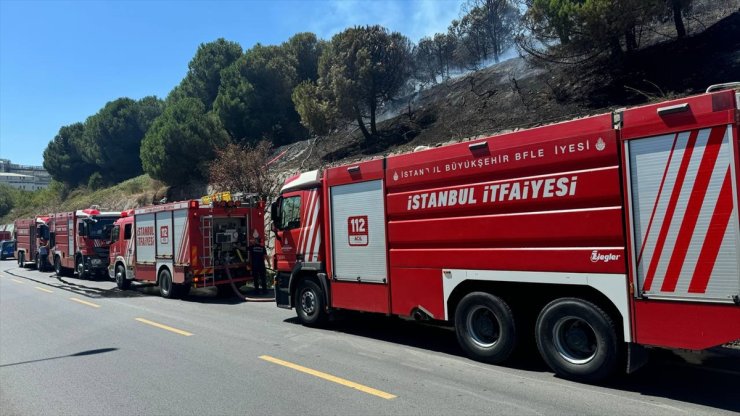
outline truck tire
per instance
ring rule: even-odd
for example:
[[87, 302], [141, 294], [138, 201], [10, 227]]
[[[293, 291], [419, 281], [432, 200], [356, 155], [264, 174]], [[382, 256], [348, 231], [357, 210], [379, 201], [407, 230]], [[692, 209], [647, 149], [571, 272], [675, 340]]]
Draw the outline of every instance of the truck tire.
[[326, 321], [328, 316], [325, 307], [324, 293], [320, 287], [313, 281], [307, 279], [300, 282], [297, 290], [295, 293], [295, 301], [294, 303], [299, 321], [304, 325], [316, 327], [323, 325]]
[[596, 305], [585, 300], [574, 298], [561, 298], [551, 302], [543, 308], [538, 317], [535, 327], [535, 335], [538, 349], [543, 359], [556, 374], [568, 379], [585, 382], [597, 382], [605, 379], [614, 374], [617, 367], [619, 354], [618, 339], [614, 323], [610, 316]]
[[115, 267], [115, 279], [117, 287], [122, 290], [128, 290], [130, 286], [131, 281], [126, 278], [126, 272], [124, 266], [118, 263]]
[[54, 266], [55, 274], [58, 276], [62, 276], [63, 270], [62, 271], [61, 261], [59, 256], [55, 256], [54, 259]]
[[512, 355], [517, 343], [517, 333], [515, 321], [511, 309], [504, 300], [489, 293], [481, 292], [472, 292], [465, 296], [457, 306], [455, 314], [455, 329], [459, 344], [468, 355], [475, 360], [495, 364], [504, 362]]
[[83, 258], [80, 256], [76, 258], [75, 264], [75, 268], [77, 275], [78, 279], [84, 280], [89, 278], [89, 273], [85, 271], [84, 266]]
[[171, 299], [175, 297], [175, 293], [176, 291], [172, 282], [172, 277], [169, 271], [165, 267], [160, 271], [158, 281], [160, 293], [163, 298]]

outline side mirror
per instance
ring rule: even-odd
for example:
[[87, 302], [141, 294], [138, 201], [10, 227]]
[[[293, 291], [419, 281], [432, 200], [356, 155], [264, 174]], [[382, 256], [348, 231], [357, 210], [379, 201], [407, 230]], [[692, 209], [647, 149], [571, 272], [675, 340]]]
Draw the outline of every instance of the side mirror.
[[87, 235], [87, 228], [85, 223], [84, 222], [78, 224], [78, 235], [83, 237]]
[[271, 204], [271, 214], [272, 228], [279, 230], [280, 228], [279, 224], [283, 223], [282, 222], [281, 215], [281, 209], [283, 198], [278, 196], [278, 199]]

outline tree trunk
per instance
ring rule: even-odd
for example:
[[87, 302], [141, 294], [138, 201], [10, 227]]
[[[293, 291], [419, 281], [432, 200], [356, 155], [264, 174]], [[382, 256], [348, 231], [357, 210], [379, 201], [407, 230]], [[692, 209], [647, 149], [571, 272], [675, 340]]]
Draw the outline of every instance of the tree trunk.
[[612, 36], [609, 40], [609, 44], [611, 51], [611, 58], [617, 61], [621, 61], [623, 57], [623, 51], [620, 44], [619, 38], [616, 36]]
[[373, 136], [377, 136], [376, 117], [376, 103], [373, 99], [373, 101], [370, 106], [370, 121], [371, 133]]
[[364, 123], [361, 113], [357, 107], [355, 107], [354, 110], [356, 114], [356, 118], [358, 125], [366, 140], [370, 140], [372, 137], [368, 131]]
[[630, 52], [636, 50], [638, 46], [637, 43], [635, 32], [635, 27], [633, 26], [625, 30], [625, 40], [627, 51]]
[[671, 4], [673, 11], [673, 16], [677, 33], [679, 39], [686, 37], [686, 30], [683, 22], [682, 15], [681, 0], [672, 0]]

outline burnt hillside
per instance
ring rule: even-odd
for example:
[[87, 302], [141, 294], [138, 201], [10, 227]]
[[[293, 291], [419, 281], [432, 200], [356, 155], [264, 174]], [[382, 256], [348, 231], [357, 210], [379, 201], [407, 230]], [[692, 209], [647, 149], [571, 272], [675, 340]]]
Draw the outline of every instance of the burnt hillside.
[[522, 58], [516, 58], [450, 80], [395, 101], [389, 107], [393, 115], [379, 125], [385, 134], [379, 139], [368, 143], [351, 124], [346, 130], [279, 148], [276, 154], [281, 154], [278, 165], [285, 171], [296, 171], [413, 150], [416, 146], [441, 144], [606, 112], [614, 109], [700, 93], [713, 84], [740, 80], [740, 12], [736, 11], [711, 25], [700, 33], [679, 41], [656, 42], [635, 52], [617, 65], [605, 58], [577, 65], [538, 63]]

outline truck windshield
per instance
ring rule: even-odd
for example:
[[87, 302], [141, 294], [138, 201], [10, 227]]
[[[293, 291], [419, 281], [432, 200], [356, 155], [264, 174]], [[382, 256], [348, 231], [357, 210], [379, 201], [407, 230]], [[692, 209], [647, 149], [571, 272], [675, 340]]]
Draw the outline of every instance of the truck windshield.
[[97, 222], [90, 222], [88, 232], [88, 238], [95, 239], [102, 239], [106, 240], [110, 238], [110, 234], [113, 227], [113, 224], [116, 220], [116, 218], [97, 218]]

